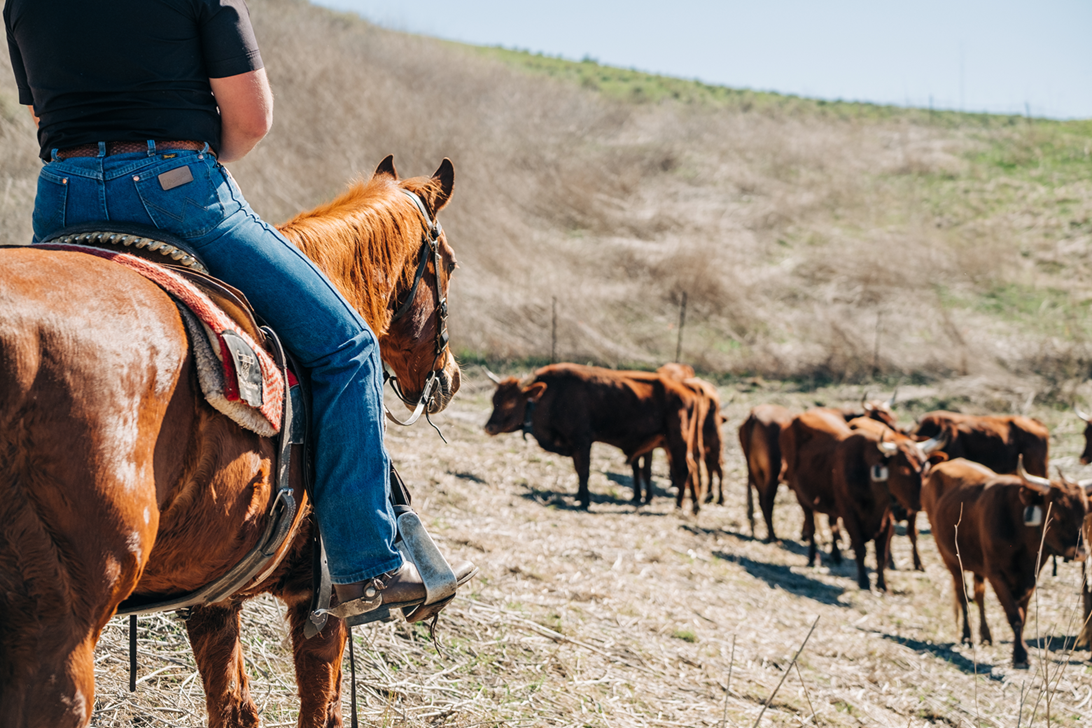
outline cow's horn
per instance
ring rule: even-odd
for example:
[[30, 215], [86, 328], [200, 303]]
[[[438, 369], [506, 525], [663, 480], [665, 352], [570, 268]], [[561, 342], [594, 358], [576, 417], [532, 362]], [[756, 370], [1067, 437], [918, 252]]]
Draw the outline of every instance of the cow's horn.
[[881, 453], [889, 457], [894, 455], [897, 451], [898, 447], [896, 443], [892, 442], [887, 442], [882, 435], [880, 441], [878, 441], [877, 446]]
[[484, 370], [488, 378], [496, 384], [501, 384], [501, 379], [487, 368], [483, 367]]
[[924, 442], [917, 444], [923, 456], [927, 458], [935, 451], [941, 449], [948, 444], [949, 434], [947, 430], [943, 430], [938, 435]]
[[889, 409], [893, 408], [897, 397], [898, 388], [897, 384], [889, 400], [886, 401], [885, 406]]
[[1079, 418], [1086, 422], [1086, 423], [1090, 421], [1090, 416], [1084, 413], [1078, 406], [1074, 405], [1075, 412]]
[[866, 391], [862, 394], [861, 405], [865, 412], [871, 412], [873, 408], [870, 403], [867, 402], [868, 392]]
[[1048, 479], [1028, 474], [1024, 467], [1022, 454], [1019, 455], [1018, 462], [1017, 473], [1024, 483], [1033, 489], [1045, 495], [1050, 492], [1051, 484]]

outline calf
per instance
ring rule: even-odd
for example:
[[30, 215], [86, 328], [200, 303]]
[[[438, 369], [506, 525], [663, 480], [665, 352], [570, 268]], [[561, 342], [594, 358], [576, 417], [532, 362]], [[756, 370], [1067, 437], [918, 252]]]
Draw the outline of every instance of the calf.
[[787, 426], [782, 427], [779, 437], [782, 460], [781, 478], [794, 492], [804, 512], [804, 521], [802, 539], [808, 543], [808, 566], [815, 565], [817, 552], [814, 515], [816, 511], [827, 514], [832, 534], [831, 561], [836, 564], [841, 562], [839, 544], [838, 511], [834, 493], [832, 477], [836, 447], [839, 441], [853, 432], [842, 417], [828, 409], [814, 409], [793, 417]]
[[754, 407], [739, 429], [739, 441], [747, 466], [748, 473], [747, 494], [747, 511], [751, 534], [755, 537], [755, 526], [753, 493], [757, 491], [759, 504], [767, 527], [766, 542], [776, 541], [773, 519], [773, 510], [782, 464], [782, 457], [779, 439], [781, 431], [791, 422], [793, 415], [783, 406], [766, 404]]
[[1017, 668], [1027, 668], [1027, 646], [1023, 634], [1028, 604], [1033, 594], [1039, 571], [1049, 555], [1084, 559], [1084, 549], [1080, 536], [1089, 505], [1087, 489], [1067, 481], [1052, 481], [1026, 473], [1018, 461], [1018, 475], [999, 475], [961, 459], [938, 465], [925, 481], [922, 496], [937, 547], [953, 579], [957, 614], [962, 611], [962, 642], [971, 644], [968, 608], [963, 571], [973, 572], [974, 593], [980, 616], [980, 636], [983, 643], [992, 642], [984, 610], [985, 581], [989, 581], [1003, 608], [1014, 634], [1013, 665]]
[[[833, 473], [833, 486], [836, 505], [855, 552], [860, 589], [870, 589], [870, 584], [864, 562], [867, 541], [874, 540], [877, 563], [877, 589], [886, 590], [884, 568], [888, 564], [890, 543], [894, 528], [896, 505], [915, 515], [920, 509], [921, 479], [932, 463], [944, 458], [944, 454], [932, 453], [944, 443], [939, 439], [920, 444], [874, 420], [860, 419], [849, 423], [855, 431], [838, 442], [835, 449]], [[916, 527], [912, 539], [916, 567], [921, 568], [920, 558], [916, 550]]]
[[693, 454], [701, 448], [701, 419], [704, 415], [703, 399], [681, 383], [654, 373], [615, 370], [572, 364], [557, 364], [538, 369], [528, 383], [522, 384], [513, 377], [497, 381], [498, 385], [493, 397], [493, 410], [484, 430], [491, 435], [522, 430], [531, 433], [543, 449], [572, 458], [578, 477], [578, 496], [581, 506], [586, 509], [590, 504], [588, 485], [591, 446], [593, 442], [605, 442], [621, 449], [633, 467], [635, 501], [640, 501], [638, 456], [662, 445], [668, 452], [672, 484], [678, 488], [677, 503], [680, 508], [686, 491], [691, 491], [693, 512], [699, 511], [698, 470]]
[[1027, 470], [1032, 475], [1046, 477], [1048, 473], [1049, 447], [1049, 432], [1040, 420], [1019, 416], [974, 416], [944, 411], [934, 411], [923, 416], [913, 434], [919, 439], [935, 438], [944, 430], [949, 431], [949, 441], [944, 450], [952, 459], [963, 458], [980, 463], [998, 473], [1015, 473], [1020, 455]]

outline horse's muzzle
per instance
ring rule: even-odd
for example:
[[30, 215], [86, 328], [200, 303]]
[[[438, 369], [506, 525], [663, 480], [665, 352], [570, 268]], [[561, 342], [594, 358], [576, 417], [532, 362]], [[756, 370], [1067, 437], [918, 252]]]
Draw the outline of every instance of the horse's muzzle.
[[449, 356], [445, 367], [437, 373], [437, 383], [427, 404], [427, 413], [432, 414], [438, 413], [446, 408], [461, 385], [461, 375], [460, 370], [453, 358]]

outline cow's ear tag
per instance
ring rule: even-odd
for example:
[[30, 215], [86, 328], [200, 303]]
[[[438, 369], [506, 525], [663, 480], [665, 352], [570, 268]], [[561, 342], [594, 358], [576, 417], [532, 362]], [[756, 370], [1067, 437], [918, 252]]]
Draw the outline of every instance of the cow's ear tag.
[[888, 469], [885, 465], [875, 464], [870, 469], [870, 477], [873, 482], [884, 482], [888, 480], [888, 476], [889, 474]]
[[1031, 527], [1036, 527], [1042, 525], [1043, 515], [1042, 508], [1038, 505], [1033, 505], [1025, 508], [1024, 513], [1024, 525]]

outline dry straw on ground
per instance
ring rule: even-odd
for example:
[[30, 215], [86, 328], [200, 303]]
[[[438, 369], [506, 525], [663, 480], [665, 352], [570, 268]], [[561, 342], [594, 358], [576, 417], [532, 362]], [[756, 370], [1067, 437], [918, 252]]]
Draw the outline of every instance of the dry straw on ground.
[[[444, 615], [439, 632], [443, 655], [430, 643], [425, 628], [391, 625], [356, 630], [360, 711], [365, 726], [720, 726], [726, 710], [727, 726], [752, 726], [780, 680], [785, 681], [760, 722], [762, 726], [1047, 726], [1045, 678], [1050, 679], [1051, 726], [1087, 726], [1092, 712], [1092, 669], [1087, 652], [1070, 653], [1079, 605], [1077, 565], [1061, 564], [1056, 578], [1045, 568], [1029, 628], [1032, 669], [1011, 669], [1011, 632], [991, 591], [986, 606], [997, 645], [963, 648], [952, 606], [951, 581], [926, 531], [921, 537], [925, 574], [910, 571], [909, 541], [900, 535], [894, 542], [898, 571], [888, 572], [890, 591], [884, 595], [857, 590], [853, 563], [807, 569], [805, 547], [796, 540], [802, 520], [794, 499], [782, 489], [774, 516], [785, 542], [778, 546], [750, 538], [746, 524], [743, 462], [730, 437], [751, 405], [772, 400], [797, 408], [814, 403], [843, 404], [860, 399], [858, 388], [801, 393], [774, 386], [722, 388], [727, 404], [727, 506], [709, 506], [696, 518], [674, 511], [662, 458], [655, 463], [659, 494], [651, 508], [629, 505], [629, 470], [618, 451], [598, 444], [593, 450], [591, 513], [574, 509], [575, 475], [570, 461], [550, 455], [514, 434], [489, 439], [480, 428], [488, 415], [491, 385], [473, 371], [451, 410], [437, 418], [452, 444], [444, 446], [427, 427], [393, 431], [387, 435], [393, 455], [414, 489], [415, 503], [446, 551], [478, 562], [483, 573]], [[202, 725], [202, 695], [181, 625], [167, 616], [141, 620], [141, 689], [129, 694], [125, 621], [113, 620], [97, 653], [98, 694], [94, 725], [105, 728], [133, 725]], [[256, 600], [245, 609], [245, 650], [251, 687], [266, 726], [294, 725], [296, 697], [281, 608], [273, 600]], [[1081, 421], [1054, 410], [1032, 409], [1053, 427], [1052, 460], [1076, 476]], [[911, 388], [900, 414], [905, 420], [943, 397], [959, 398], [968, 383], [953, 382], [937, 389]], [[789, 674], [791, 662], [817, 616], [818, 626]]]

